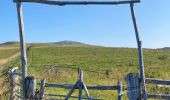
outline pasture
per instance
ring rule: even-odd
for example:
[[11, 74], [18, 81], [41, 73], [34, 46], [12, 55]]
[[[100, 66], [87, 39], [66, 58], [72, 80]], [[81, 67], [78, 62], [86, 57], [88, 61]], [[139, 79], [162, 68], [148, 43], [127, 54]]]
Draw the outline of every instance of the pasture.
[[[117, 80], [122, 81], [124, 86], [126, 85], [124, 78], [128, 73], [134, 72], [138, 72], [138, 68], [137, 49], [133, 48], [113, 48], [109, 47], [91, 46], [71, 46], [65, 45], [67, 46], [61, 45], [63, 46], [57, 45], [45, 45], [41, 46], [37, 45], [32, 45], [30, 49], [29, 49], [27, 53], [28, 59], [28, 66], [29, 64], [28, 71], [29, 75], [32, 75], [36, 77], [38, 82], [39, 80], [45, 78], [46, 82], [55, 83], [59, 83], [74, 84], [76, 81], [78, 76], [77, 71], [78, 66], [84, 70], [84, 82], [88, 85], [117, 85]], [[170, 57], [170, 50], [154, 49], [144, 49], [145, 74], [147, 78], [170, 79], [170, 61], [169, 63]], [[108, 100], [116, 100], [117, 91], [90, 91], [91, 96], [97, 98], [102, 98]], [[147, 85], [149, 93], [161, 93], [168, 94], [170, 90], [168, 87], [164, 87], [158, 88], [154, 85]], [[63, 89], [46, 88], [46, 93], [67, 95], [68, 91]], [[19, 61], [12, 63], [13, 66], [21, 66]], [[125, 95], [122, 99], [128, 99]]]

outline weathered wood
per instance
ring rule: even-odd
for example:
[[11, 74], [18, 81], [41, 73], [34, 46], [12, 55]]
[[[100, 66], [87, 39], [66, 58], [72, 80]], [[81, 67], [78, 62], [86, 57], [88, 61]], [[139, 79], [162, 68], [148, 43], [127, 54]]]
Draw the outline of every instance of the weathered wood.
[[79, 81], [78, 80], [74, 86], [73, 86], [68, 94], [65, 99], [68, 100], [76, 88], [79, 88], [77, 86], [79, 85]]
[[[66, 97], [66, 95], [62, 95], [54, 94], [44, 94], [47, 96], [54, 96], [58, 97], [56, 96], [61, 97]], [[90, 99], [93, 100], [102, 100], [104, 99], [91, 98]], [[70, 98], [79, 98], [76, 96], [70, 96]], [[83, 98], [81, 99], [88, 99], [90, 98], [81, 97]]]
[[170, 94], [148, 94], [148, 98], [158, 99], [162, 100], [163, 99], [170, 100]]
[[57, 5], [61, 6], [68, 5], [114, 5], [123, 4], [134, 3], [138, 3], [141, 1], [139, 0], [126, 0], [122, 1], [124, 0], [116, 1], [61, 1], [47, 0], [14, 0], [14, 2], [18, 1], [21, 2], [28, 2], [39, 3], [53, 5]]
[[[111, 86], [107, 85], [109, 86], [101, 85], [90, 85], [85, 87], [87, 87], [87, 89], [92, 90], [118, 90], [118, 86]], [[45, 87], [49, 87], [60, 88], [70, 89], [75, 86], [72, 84], [61, 84], [49, 83], [45, 83]], [[78, 89], [77, 87], [76, 89]]]
[[21, 76], [22, 76], [22, 73], [16, 72], [10, 74], [14, 75]]
[[15, 98], [15, 86], [14, 82], [15, 78], [14, 80], [14, 75], [9, 74], [11, 75], [9, 75], [10, 81], [10, 100], [14, 100]]
[[137, 25], [135, 13], [134, 8], [134, 4], [132, 3], [130, 3], [130, 7], [132, 18], [133, 23], [135, 32], [136, 38], [138, 49], [138, 57], [140, 69], [140, 87], [142, 91], [142, 96], [144, 99], [145, 100], [147, 99], [147, 95], [146, 91], [145, 80], [144, 65], [143, 58], [142, 43], [139, 36], [139, 33]]
[[26, 90], [25, 89], [26, 93], [26, 97], [30, 99], [35, 99], [36, 92], [35, 94], [36, 90], [36, 79], [32, 76], [27, 76], [25, 79], [25, 84], [26, 88], [25, 86]]
[[10, 100], [14, 100], [15, 98], [15, 94], [16, 88], [15, 84], [17, 80], [17, 75], [12, 74], [15, 73], [18, 68], [19, 67], [15, 67], [13, 68], [10, 70], [9, 70], [8, 74], [9, 72], [10, 85]]
[[82, 83], [87, 97], [89, 99], [87, 100], [91, 100], [91, 98], [87, 88], [84, 82]]
[[141, 100], [141, 93], [140, 89], [139, 76], [135, 73], [129, 73], [125, 78], [125, 79], [127, 83], [127, 92], [129, 100]]
[[153, 84], [166, 85], [170, 85], [170, 80], [166, 80], [156, 79], [151, 78], [147, 78], [145, 79], [146, 83]]
[[119, 81], [118, 82], [118, 100], [122, 100], [122, 95], [123, 95], [122, 91], [123, 91], [122, 83]]
[[21, 58], [22, 70], [22, 79], [23, 83], [22, 81], [23, 85], [23, 88], [22, 86], [23, 90], [23, 94], [25, 98], [26, 95], [25, 90], [25, 86], [24, 82], [25, 84], [24, 79], [26, 78], [27, 74], [27, 60], [26, 51], [26, 47], [24, 35], [24, 27], [23, 20], [22, 7], [21, 2], [16, 2], [17, 4], [17, 11], [18, 17], [19, 29], [20, 43]]
[[83, 85], [81, 84], [79, 84], [79, 95], [78, 99], [81, 100], [82, 100], [82, 91]]
[[44, 94], [45, 84], [45, 80], [43, 79], [41, 79], [40, 88], [40, 99], [42, 100], [44, 98]]

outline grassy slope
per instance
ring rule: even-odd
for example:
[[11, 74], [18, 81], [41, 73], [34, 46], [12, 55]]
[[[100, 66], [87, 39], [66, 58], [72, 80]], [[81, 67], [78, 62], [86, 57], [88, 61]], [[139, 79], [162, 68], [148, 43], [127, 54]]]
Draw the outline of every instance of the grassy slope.
[[[84, 71], [84, 80], [86, 84], [103, 84], [116, 85], [118, 80], [123, 81], [123, 84], [126, 85], [124, 79], [124, 78], [127, 73], [134, 72], [138, 72], [137, 50], [135, 49], [121, 48], [111, 48], [91, 46], [69, 46], [52, 46], [40, 48], [36, 46], [34, 46], [29, 50], [28, 55], [28, 61], [30, 66], [29, 69], [29, 73], [30, 75], [34, 75], [37, 79], [38, 81], [43, 78], [45, 78], [47, 82], [64, 83], [74, 83], [77, 79], [77, 73], [75, 68], [80, 67], [85, 70], [90, 70], [95, 72]], [[147, 77], [153, 78], [170, 79], [170, 51], [162, 50], [153, 50], [145, 49], [144, 52], [145, 72]], [[90, 94], [94, 97], [104, 98], [108, 100], [116, 100], [116, 92], [112, 91], [90, 91]], [[46, 89], [46, 91], [52, 93], [65, 94], [69, 91], [58, 89]], [[159, 93], [158, 91], [153, 88], [156, 86], [147, 86], [150, 87], [149, 92]], [[166, 89], [162, 90], [159, 91], [168, 94], [170, 90]], [[57, 65], [55, 66], [44, 66], [48, 64], [53, 65]], [[18, 61], [17, 66], [19, 63]], [[126, 98], [125, 96], [124, 99]]]
[[13, 55], [19, 51], [18, 49], [9, 49], [7, 50], [0, 50], [0, 60], [5, 59]]

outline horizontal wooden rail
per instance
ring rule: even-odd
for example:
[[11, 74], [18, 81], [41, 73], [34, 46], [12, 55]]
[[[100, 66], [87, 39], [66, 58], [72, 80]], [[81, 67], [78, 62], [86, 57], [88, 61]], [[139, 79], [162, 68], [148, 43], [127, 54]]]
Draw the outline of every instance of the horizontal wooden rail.
[[[117, 90], [120, 88], [117, 86], [111, 86], [97, 85], [91, 85], [86, 87], [88, 88], [86, 89], [93, 90]], [[75, 86], [74, 85], [70, 84], [57, 84], [49, 83], [45, 83], [45, 87], [53, 87], [60, 88], [71, 89]]]
[[[62, 95], [52, 94], [44, 94], [47, 96], [55, 96], [62, 97], [66, 97], [66, 95]], [[102, 100], [104, 99], [100, 99], [90, 98], [92, 100]], [[70, 98], [79, 98], [76, 96], [70, 96]], [[84, 97], [83, 97], [82, 99], [89, 99]]]
[[159, 99], [163, 99], [170, 100], [170, 94], [148, 94], [148, 98]]
[[121, 4], [134, 3], [138, 3], [141, 1], [139, 0], [128, 0], [120, 1], [122, 0], [118, 1], [61, 1], [47, 0], [14, 0], [14, 2], [18, 2], [16, 1], [23, 2], [28, 2], [39, 3], [53, 5], [57, 5], [61, 6], [66, 5], [114, 5]]
[[166, 85], [170, 85], [170, 80], [163, 80], [150, 78], [146, 78], [145, 81], [146, 83], [153, 84]]

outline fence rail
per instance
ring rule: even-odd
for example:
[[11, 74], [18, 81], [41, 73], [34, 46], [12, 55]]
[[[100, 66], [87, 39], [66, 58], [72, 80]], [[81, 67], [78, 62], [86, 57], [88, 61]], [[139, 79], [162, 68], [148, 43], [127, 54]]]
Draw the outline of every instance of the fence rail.
[[148, 94], [148, 98], [159, 99], [163, 99], [170, 100], [170, 94]]
[[170, 80], [163, 80], [150, 78], [147, 78], [145, 79], [146, 83], [153, 84], [166, 85], [170, 85]]
[[[115, 86], [107, 85], [108, 86], [104, 85], [89, 85], [88, 84], [87, 89], [92, 90], [118, 90], [119, 88], [119, 86]], [[74, 84], [63, 84], [49, 83], [45, 83], [45, 87], [52, 87], [59, 88], [72, 89], [74, 86]], [[38, 84], [40, 84], [39, 82]], [[76, 89], [78, 89], [77, 87]], [[83, 89], [84, 89], [84, 88], [83, 87]]]
[[[150, 84], [163, 85], [170, 85], [170, 80], [165, 80], [150, 78], [146, 78], [145, 81], [146, 83]], [[147, 94], [148, 98], [159, 99], [163, 99], [170, 100], [170, 94]]]
[[[45, 83], [45, 81], [43, 78], [40, 83], [36, 83], [40, 85], [40, 89], [39, 98], [54, 97], [65, 97], [68, 95], [54, 94], [46, 94], [44, 93], [44, 89], [49, 87], [58, 88], [70, 89], [70, 90], [74, 88], [79, 90], [79, 87], [75, 87], [75, 85], [73, 84], [65, 84], [49, 83]], [[16, 91], [17, 87], [16, 89], [16, 85], [20, 91], [20, 87], [22, 87], [22, 84], [17, 82], [17, 77], [22, 75], [20, 74], [22, 73], [17, 72], [18, 67], [15, 67], [9, 71], [10, 79], [10, 84], [11, 88], [10, 93], [10, 100], [15, 100], [13, 99], [18, 98], [23, 99], [23, 96], [20, 95], [20, 93]], [[122, 98], [122, 91], [127, 90], [127, 87], [122, 86], [122, 83], [118, 81], [117, 85], [89, 85], [81, 88], [82, 90], [86, 88], [85, 87], [89, 90], [117, 90], [118, 92], [118, 100], [121, 100]], [[170, 80], [165, 80], [150, 78], [146, 78], [145, 81], [148, 84], [153, 84], [166, 85], [170, 85]], [[147, 94], [147, 98], [160, 99], [170, 99], [170, 94]], [[136, 82], [135, 83], [134, 85], [132, 84], [133, 87], [138, 81], [140, 79], [136, 79], [137, 78], [137, 74], [129, 74], [127, 78], [126, 76], [126, 80], [132, 80], [132, 83]], [[83, 77], [83, 74], [82, 71], [80, 75], [79, 73], [79, 77], [82, 81]], [[74, 96], [70, 95], [69, 98], [79, 98], [79, 96]], [[103, 99], [99, 99], [90, 97], [90, 99], [91, 100], [101, 100]], [[47, 100], [60, 100], [58, 99], [54, 99], [56, 98], [50, 99], [50, 98]], [[88, 97], [82, 97], [82, 99], [89, 99]], [[134, 96], [133, 94], [131, 95], [129, 94], [130, 97]], [[133, 76], [135, 76], [135, 79], [131, 78]], [[129, 86], [128, 88], [130, 88]], [[136, 91], [135, 93], [137, 93]], [[79, 83], [79, 80], [78, 81]]]
[[[77, 84], [63, 84], [49, 83], [45, 83], [45, 81], [43, 78], [40, 83], [36, 83], [40, 85], [40, 89], [39, 94], [35, 96], [35, 98], [39, 98], [42, 99], [48, 97], [53, 97], [58, 96], [58, 97], [75, 98], [79, 98], [77, 99], [81, 100], [80, 98], [84, 99], [93, 100], [103, 100], [101, 99], [93, 98], [89, 96], [88, 90], [117, 90], [118, 92], [118, 100], [121, 100], [122, 98], [123, 92], [121, 91], [125, 90], [125, 87], [123, 87], [121, 82], [118, 81], [117, 85], [113, 86], [115, 85], [88, 85], [87, 87], [83, 81], [83, 72], [80, 68], [78, 72], [79, 73], [79, 77], [76, 83]], [[10, 95], [10, 100], [14, 100], [15, 98], [22, 99], [23, 99], [23, 95], [21, 95], [20, 90], [22, 86], [22, 84], [17, 81], [16, 78], [19, 76], [21, 76], [21, 73], [17, 72], [17, 67], [14, 68], [9, 71], [10, 78], [11, 76], [10, 81], [10, 88], [11, 86]], [[45, 88], [48, 88], [46, 87], [61, 88], [73, 90], [67, 95], [50, 94], [45, 94], [44, 92]], [[79, 96], [73, 96], [71, 95], [75, 89], [78, 89], [79, 91]], [[82, 97], [82, 90], [85, 90], [87, 97]], [[50, 100], [59, 100], [54, 98], [52, 99], [47, 99]], [[81, 92], [80, 90], [81, 88]], [[16, 88], [17, 87], [19, 88]], [[16, 90], [17, 89], [19, 90]]]
[[120, 1], [122, 0], [118, 1], [61, 1], [47, 0], [14, 0], [14, 2], [18, 2], [16, 1], [23, 2], [28, 2], [39, 3], [53, 5], [57, 5], [61, 6], [66, 5], [94, 5], [92, 4], [99, 5], [114, 5], [121, 4], [134, 3], [138, 3], [141, 1], [139, 0], [126, 0], [122, 1], [124, 0]]
[[[62, 97], [66, 97], [66, 95], [62, 95], [54, 94], [44, 94], [47, 96], [55, 96]], [[102, 99], [90, 98], [90, 100], [104, 100]], [[70, 98], [78, 98], [78, 96], [70, 96]], [[87, 99], [89, 98], [83, 97], [81, 98], [83, 99]]]

